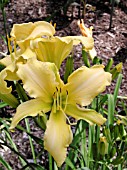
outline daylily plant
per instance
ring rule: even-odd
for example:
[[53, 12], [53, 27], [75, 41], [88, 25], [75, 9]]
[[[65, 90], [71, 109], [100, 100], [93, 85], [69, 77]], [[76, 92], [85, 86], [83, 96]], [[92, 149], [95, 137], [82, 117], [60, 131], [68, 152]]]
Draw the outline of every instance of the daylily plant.
[[[14, 25], [10, 34], [12, 38], [8, 38], [8, 43], [10, 51], [10, 55], [5, 57], [4, 59], [0, 60], [0, 64], [2, 64], [6, 67], [0, 74], [1, 83], [0, 84], [1, 93], [10, 93], [11, 89], [11, 87], [7, 87], [5, 80], [13, 81], [14, 80], [18, 80], [19, 78], [16, 73], [17, 71], [17, 63], [22, 62], [22, 63], [26, 62], [26, 60], [30, 58], [35, 57], [40, 61], [51, 62], [55, 63], [59, 70], [62, 61], [69, 55], [73, 48], [73, 45], [76, 45], [81, 42], [85, 48], [89, 50], [93, 48], [94, 43], [92, 37], [73, 36], [61, 37], [54, 36], [55, 32], [55, 28], [49, 23], [44, 21], [40, 21], [38, 22], [32, 23], [32, 22], [20, 24], [14, 24]], [[13, 47], [11, 46], [13, 43]], [[18, 44], [18, 48], [16, 47]]]
[[17, 125], [19, 121], [28, 116], [32, 116], [34, 117], [38, 115], [38, 114], [43, 116], [46, 114], [48, 119], [49, 114], [49, 119], [46, 124], [46, 130], [44, 136], [44, 148], [52, 155], [56, 162], [59, 167], [65, 161], [67, 150], [67, 148], [72, 141], [73, 136], [71, 130], [70, 126], [71, 124], [68, 117], [69, 115], [77, 120], [82, 119], [86, 121], [91, 125], [95, 123], [98, 125], [102, 125], [106, 120], [102, 115], [98, 113], [94, 110], [86, 108], [85, 106], [88, 106], [97, 95], [105, 90], [106, 86], [110, 85], [111, 79], [111, 74], [104, 71], [104, 65], [96, 65], [90, 68], [83, 66], [75, 71], [69, 76], [67, 84], [64, 84], [60, 77], [58, 70], [54, 63], [44, 62], [39, 61], [35, 58], [29, 58], [25, 64], [18, 64], [18, 69], [17, 74], [22, 81], [24, 89], [28, 92], [29, 95], [32, 99], [23, 103], [18, 106], [16, 113], [13, 118], [10, 129], [14, 129]]

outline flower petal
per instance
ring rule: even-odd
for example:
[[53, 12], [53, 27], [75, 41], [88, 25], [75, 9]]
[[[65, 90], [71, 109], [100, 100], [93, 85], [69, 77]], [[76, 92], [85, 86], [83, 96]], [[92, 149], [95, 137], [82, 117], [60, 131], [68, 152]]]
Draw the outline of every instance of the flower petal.
[[91, 103], [95, 96], [97, 96], [97, 95], [105, 90], [106, 86], [110, 85], [111, 81], [111, 74], [107, 72], [104, 71], [104, 66], [102, 65], [96, 65], [90, 68], [86, 68], [88, 67], [83, 66], [75, 71], [70, 75], [68, 79], [68, 83], [65, 86], [65, 91], [68, 91], [68, 103], [79, 104], [82, 106], [86, 106]]
[[13, 27], [10, 36], [11, 34], [11, 37], [15, 38], [17, 42], [23, 42], [23, 41], [32, 39], [43, 36], [44, 35], [53, 36], [55, 33], [55, 28], [49, 23], [44, 21], [41, 21], [33, 23], [32, 22], [20, 24], [14, 24], [14, 26]]
[[0, 60], [0, 64], [4, 64], [2, 65], [7, 66], [11, 64], [12, 62], [10, 55], [7, 56]]
[[59, 37], [53, 37], [49, 39], [48, 38], [36, 39], [35, 42], [31, 43], [32, 48], [34, 46], [35, 51], [37, 55], [37, 57], [40, 61], [49, 62], [55, 63], [58, 69], [59, 69], [62, 62], [70, 53], [73, 47], [73, 42], [71, 41], [67, 41], [67, 42], [61, 38]]
[[63, 40], [68, 41], [72, 41], [73, 39], [73, 45], [79, 45], [77, 44], [82, 43], [82, 45], [83, 45], [85, 50], [87, 51], [92, 49], [94, 45], [94, 39], [91, 37], [77, 36], [68, 36], [66, 37], [62, 37]]
[[81, 119], [82, 119], [86, 121], [91, 125], [95, 124], [100, 125], [104, 124], [106, 120], [103, 116], [95, 111], [96, 110], [82, 108], [78, 106], [74, 105], [67, 105], [66, 110], [65, 112], [70, 116], [71, 116], [78, 120]]
[[38, 115], [39, 113], [39, 112], [43, 111], [45, 113], [51, 110], [51, 103], [46, 103], [40, 98], [36, 98], [38, 99], [33, 99], [23, 103], [18, 106], [17, 109], [16, 113], [13, 118], [11, 124], [10, 128], [9, 128], [10, 130], [15, 128], [19, 122], [20, 121], [24, 118], [28, 116], [32, 116], [34, 117]]
[[7, 84], [5, 80], [7, 76], [7, 73], [4, 69], [1, 73], [0, 71], [0, 93], [5, 94], [11, 93], [12, 88], [11, 87], [7, 87]]
[[48, 122], [47, 120], [47, 127], [44, 138], [44, 148], [52, 155], [56, 162], [59, 167], [60, 167], [65, 160], [66, 156], [67, 148], [72, 141], [72, 133], [69, 125], [66, 124], [66, 118], [64, 114], [60, 111], [58, 111], [55, 113], [51, 112], [50, 117]]
[[23, 65], [24, 64], [18, 64], [19, 68], [17, 72], [18, 76], [20, 77], [23, 82], [24, 86], [23, 86], [25, 90], [29, 93], [30, 96], [35, 98], [37, 97], [41, 97], [47, 102], [48, 102], [52, 101], [52, 97], [55, 91], [56, 91], [56, 86], [57, 88], [58, 82], [55, 80], [58, 79], [58, 75], [56, 75], [58, 71], [56, 67], [53, 63], [42, 62], [37, 60], [34, 58], [30, 58], [27, 63]]

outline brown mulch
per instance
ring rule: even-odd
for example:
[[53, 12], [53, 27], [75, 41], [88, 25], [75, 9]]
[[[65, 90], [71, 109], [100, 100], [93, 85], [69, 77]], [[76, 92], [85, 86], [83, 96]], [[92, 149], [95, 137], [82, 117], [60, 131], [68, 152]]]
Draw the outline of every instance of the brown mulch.
[[[109, 30], [110, 14], [110, 8], [107, 2], [97, 5], [90, 2], [97, 9], [93, 10], [88, 8], [85, 17], [85, 25], [89, 27], [92, 26], [94, 27], [93, 35], [95, 42], [95, 47], [97, 51], [98, 57], [102, 58], [104, 65], [108, 61], [109, 57], [114, 59], [114, 65], [120, 62], [123, 62], [123, 68], [122, 72], [123, 74], [123, 78], [121, 87], [119, 91], [119, 95], [127, 96], [127, 15], [126, 11], [127, 5], [125, 0], [124, 4], [116, 5], [114, 9], [113, 21], [111, 30]], [[32, 22], [36, 21], [43, 20], [55, 12], [56, 12], [54, 19], [52, 18], [53, 22], [57, 22], [57, 28], [56, 35], [62, 36], [71, 35], [80, 35], [80, 31], [77, 25], [78, 13], [78, 6], [75, 6], [72, 17], [72, 10], [71, 6], [68, 7], [67, 16], [62, 16], [64, 15], [60, 12], [56, 10], [60, 8], [64, 5], [64, 1], [42, 0], [29, 0], [31, 1], [25, 0], [11, 0], [9, 4], [5, 7], [7, 21], [6, 26], [9, 33], [13, 24], [17, 23]], [[26, 153], [26, 157], [30, 162], [32, 158], [30, 152], [28, 137], [26, 133], [22, 133], [18, 131], [12, 136], [17, 145], [19, 149], [22, 153]], [[15, 170], [21, 169], [21, 164], [17, 161], [17, 157], [8, 149], [5, 153], [0, 148], [0, 155], [6, 158], [13, 168]], [[75, 62], [75, 69], [79, 67], [83, 64], [81, 57], [81, 45], [75, 48], [74, 58]], [[34, 127], [36, 126], [32, 120], [30, 124], [32, 132], [38, 135], [38, 137], [43, 137], [43, 135], [39, 129]], [[7, 51], [6, 45], [4, 43], [2, 38], [0, 36], [0, 51], [5, 52]], [[4, 35], [2, 16], [0, 11], [0, 35]], [[45, 156], [42, 159], [42, 165], [46, 165]], [[109, 91], [110, 92], [115, 88], [114, 82]], [[36, 146], [36, 152], [40, 152], [40, 147]], [[17, 164], [14, 163], [17, 162]], [[72, 18], [73, 17], [73, 21]]]

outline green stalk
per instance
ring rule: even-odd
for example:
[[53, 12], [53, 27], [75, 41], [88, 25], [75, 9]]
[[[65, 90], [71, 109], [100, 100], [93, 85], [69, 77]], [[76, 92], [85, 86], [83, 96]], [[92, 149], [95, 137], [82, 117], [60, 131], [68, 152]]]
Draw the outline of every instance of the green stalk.
[[[86, 164], [87, 164], [87, 152], [86, 145], [87, 147], [86, 140], [86, 130], [85, 130], [83, 125], [84, 121], [81, 120], [80, 127], [82, 132], [82, 129], [84, 129], [81, 135], [82, 136], [81, 139], [81, 152]], [[82, 167], [86, 166], [84, 165], [84, 161], [81, 162], [81, 167]]]
[[88, 158], [87, 167], [90, 168], [90, 162], [92, 158], [92, 150], [93, 136], [93, 132], [94, 128], [93, 130], [94, 127], [89, 125], [89, 130], [88, 143]]
[[51, 153], [48, 153], [49, 161], [49, 170], [53, 170], [52, 164], [53, 162], [52, 158], [53, 159], [51, 155], [49, 154]]
[[8, 43], [7, 34], [6, 21], [6, 14], [4, 8], [4, 7], [1, 8], [2, 12], [3, 19], [4, 25], [4, 29], [6, 37], [7, 49], [8, 47], [8, 52], [9, 54], [9, 50]]
[[29, 164], [29, 163], [24, 157], [24, 156], [17, 151], [6, 143], [5, 141], [1, 142], [0, 141], [0, 145], [3, 145], [7, 147], [16, 154], [20, 157], [21, 157], [21, 159], [25, 162], [27, 162], [25, 163], [29, 165], [29, 168], [30, 166], [32, 170], [35, 170], [31, 164]]
[[[28, 100], [28, 98], [24, 90], [20, 84], [18, 82], [16, 85], [16, 89], [19, 96], [22, 102], [23, 100], [24, 102]], [[33, 142], [32, 143], [32, 138], [33, 137], [29, 136], [29, 140], [31, 149], [34, 162], [35, 163], [37, 163], [35, 154]], [[28, 132], [30, 133], [29, 119], [27, 118], [25, 118], [25, 122], [26, 126]]]
[[114, 108], [116, 105], [117, 98], [119, 91], [122, 80], [122, 74], [119, 74], [118, 77], [116, 85], [114, 92]]
[[114, 121], [114, 109], [115, 111], [114, 104], [114, 96], [110, 94], [108, 94], [108, 126], [111, 125], [113, 125]]
[[[5, 129], [4, 131], [7, 137], [10, 142], [11, 145], [15, 150], [16, 151], [18, 152], [18, 150], [10, 135]], [[26, 165], [24, 160], [19, 156], [19, 158], [23, 166], [25, 166]]]
[[[33, 157], [34, 163], [37, 164], [36, 158], [35, 154], [34, 147], [32, 140], [32, 139], [29, 135], [29, 140], [30, 144]], [[29, 120], [28, 118], [27, 118], [25, 118], [26, 130], [27, 128], [28, 133], [32, 132], [30, 131]]]

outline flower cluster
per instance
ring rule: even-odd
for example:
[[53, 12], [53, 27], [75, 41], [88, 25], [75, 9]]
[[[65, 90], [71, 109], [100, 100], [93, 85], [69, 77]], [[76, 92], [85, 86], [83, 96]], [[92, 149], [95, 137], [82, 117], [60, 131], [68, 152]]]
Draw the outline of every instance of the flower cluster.
[[[111, 81], [111, 74], [104, 71], [104, 65], [96, 65], [90, 68], [88, 68], [85, 66], [80, 67], [69, 76], [66, 85], [62, 80], [59, 75], [59, 71], [62, 61], [69, 55], [73, 48], [73, 46], [79, 44], [77, 43], [82, 43], [83, 47], [86, 51], [91, 51], [94, 47], [94, 43], [90, 29], [89, 36], [83, 33], [86, 36], [73, 36], [61, 37], [55, 36], [55, 29], [50, 23], [43, 21], [39, 21], [41, 22], [19, 24], [15, 24], [12, 29], [8, 43], [9, 43], [10, 54], [4, 58], [0, 60], [0, 64], [2, 64], [6, 67], [0, 72], [0, 94], [3, 95], [11, 94], [12, 88], [7, 86], [6, 80], [13, 81], [22, 80], [24, 88], [31, 98], [32, 99], [21, 104], [17, 108], [16, 113], [13, 118], [11, 124], [10, 129], [14, 129], [17, 125], [19, 121], [28, 116], [32, 116], [34, 117], [38, 115], [45, 116], [50, 113], [49, 117], [46, 123], [46, 130], [44, 136], [44, 148], [52, 155], [56, 162], [59, 167], [65, 160], [66, 156], [67, 148], [72, 141], [73, 137], [70, 126], [71, 124], [68, 117], [69, 115], [77, 120], [82, 119], [86, 121], [92, 125], [93, 124], [102, 125], [106, 120], [102, 115], [98, 113], [94, 110], [86, 108], [85, 106], [88, 106], [97, 95], [105, 90], [106, 86], [110, 85]], [[83, 26], [81, 29], [84, 30]]]

